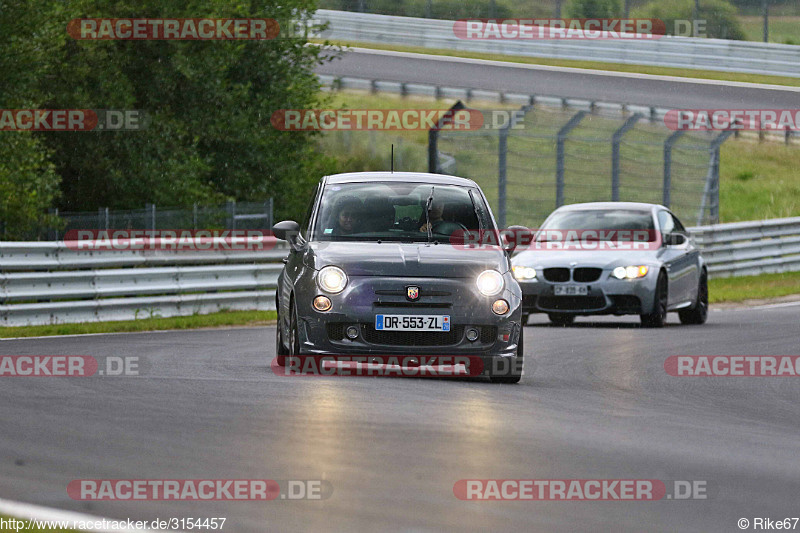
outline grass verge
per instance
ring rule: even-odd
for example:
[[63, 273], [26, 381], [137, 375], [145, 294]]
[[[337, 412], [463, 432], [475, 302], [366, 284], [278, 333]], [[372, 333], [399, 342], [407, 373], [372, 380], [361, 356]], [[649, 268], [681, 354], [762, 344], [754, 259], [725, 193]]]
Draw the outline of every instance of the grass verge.
[[160, 317], [126, 321], [98, 322], [68, 324], [7, 327], [0, 328], [0, 338], [46, 336], [103, 333], [154, 331], [159, 330], [175, 330], [230, 326], [257, 326], [269, 324], [277, 318], [276, 311], [226, 311], [209, 314], [162, 318]]
[[[347, 41], [328, 41], [329, 43], [340, 46], [365, 48], [457, 57], [480, 59], [547, 66], [566, 67], [616, 72], [671, 76], [687, 78], [792, 86], [800, 86], [800, 78], [743, 73], [711, 71], [698, 69], [663, 67], [580, 60], [565, 60], [453, 50], [397, 45], [385, 45], [374, 43]], [[311, 40], [322, 45], [323, 40]]]
[[800, 271], [774, 274], [763, 274], [755, 276], [749, 276], [713, 279], [709, 279], [709, 303], [738, 302], [753, 299], [763, 299], [776, 298], [800, 293]]

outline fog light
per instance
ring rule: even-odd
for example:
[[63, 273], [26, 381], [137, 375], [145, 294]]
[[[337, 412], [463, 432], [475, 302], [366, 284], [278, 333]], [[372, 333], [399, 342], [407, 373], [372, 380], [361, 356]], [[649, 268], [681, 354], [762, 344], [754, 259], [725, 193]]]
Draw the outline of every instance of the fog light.
[[495, 301], [492, 305], [492, 309], [494, 313], [499, 315], [503, 315], [507, 313], [509, 309], [509, 304], [504, 300], [500, 299]]
[[349, 326], [346, 330], [346, 334], [349, 339], [354, 340], [358, 337], [359, 333], [358, 328], [354, 326]]
[[332, 306], [331, 300], [324, 296], [317, 296], [313, 301], [313, 305], [316, 310], [323, 312], [329, 310]]
[[474, 328], [468, 328], [466, 332], [466, 338], [471, 342], [473, 342], [477, 340], [479, 336], [479, 332]]

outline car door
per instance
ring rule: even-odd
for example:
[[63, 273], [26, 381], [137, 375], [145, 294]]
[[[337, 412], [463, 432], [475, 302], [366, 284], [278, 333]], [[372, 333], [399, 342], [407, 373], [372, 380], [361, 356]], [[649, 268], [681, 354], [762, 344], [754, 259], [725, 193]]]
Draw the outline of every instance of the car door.
[[697, 290], [699, 284], [700, 270], [699, 251], [691, 240], [688, 232], [678, 218], [674, 214], [670, 213], [669, 214], [673, 221], [674, 225], [673, 233], [679, 234], [685, 236], [685, 243], [674, 246], [683, 252], [679, 257], [676, 268], [681, 272], [681, 280], [683, 292], [682, 302], [695, 302]]
[[[685, 233], [685, 229], [675, 217], [667, 210], [659, 210], [658, 215], [658, 221], [662, 239], [661, 259], [666, 268], [669, 282], [668, 299], [668, 307], [671, 308], [682, 304], [689, 300], [697, 285], [696, 257], [692, 259], [693, 246]], [[684, 243], [672, 244], [671, 239], [677, 234], [686, 236]]]

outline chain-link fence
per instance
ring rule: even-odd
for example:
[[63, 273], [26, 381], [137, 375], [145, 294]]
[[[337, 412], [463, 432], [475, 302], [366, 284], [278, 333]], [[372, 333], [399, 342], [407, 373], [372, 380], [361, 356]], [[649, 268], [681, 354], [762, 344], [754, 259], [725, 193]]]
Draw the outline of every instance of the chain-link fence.
[[95, 212], [60, 212], [56, 209], [51, 212], [59, 223], [53, 227], [43, 229], [37, 240], [60, 240], [68, 230], [126, 230], [130, 229], [143, 230], [172, 229], [241, 229], [270, 230], [273, 223], [273, 199], [263, 202], [238, 202], [230, 201], [222, 205], [201, 206], [196, 204], [189, 208], [160, 208], [153, 204], [147, 204], [143, 209], [123, 210], [111, 210], [107, 208], [100, 208]]
[[456, 175], [473, 179], [482, 187], [500, 224], [504, 226], [517, 224], [536, 228], [556, 207], [567, 204], [594, 201], [630, 201], [663, 204], [672, 209], [687, 225], [715, 223], [719, 221], [719, 147], [731, 133], [672, 131], [653, 116], [588, 107], [584, 109], [565, 109], [524, 106], [522, 118], [504, 129], [486, 129], [469, 132], [441, 131], [433, 134], [429, 149], [432, 158], [429, 171]]

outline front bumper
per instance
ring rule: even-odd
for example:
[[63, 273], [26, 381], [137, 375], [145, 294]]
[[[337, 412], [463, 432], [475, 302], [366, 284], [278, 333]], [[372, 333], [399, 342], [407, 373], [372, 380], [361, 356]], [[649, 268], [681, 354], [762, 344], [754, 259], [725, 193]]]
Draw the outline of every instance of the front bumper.
[[[605, 269], [599, 279], [593, 282], [584, 283], [569, 281], [561, 283], [548, 281], [542, 278], [535, 281], [519, 281], [523, 293], [522, 306], [523, 313], [560, 313], [582, 315], [615, 315], [642, 314], [653, 308], [657, 274], [652, 270], [642, 278], [631, 280], [619, 280], [611, 276], [611, 271]], [[587, 296], [555, 296], [555, 287], [559, 285], [587, 286]]]
[[[327, 312], [316, 311], [311, 304], [314, 297], [321, 294], [313, 278], [300, 284], [295, 297], [298, 315], [298, 328], [302, 355], [421, 355], [478, 356], [488, 362], [495, 358], [515, 358], [521, 327], [521, 291], [509, 273], [504, 291], [496, 297], [486, 297], [479, 293], [473, 279], [408, 278], [367, 276], [351, 276], [344, 292], [329, 296], [333, 307]], [[374, 327], [376, 314], [415, 315], [450, 315], [451, 332], [402, 332], [376, 331]], [[500, 317], [491, 311], [491, 303], [498, 298], [504, 298], [509, 304], [509, 311]], [[407, 286], [419, 286], [420, 298], [412, 302], [405, 297]], [[357, 339], [348, 339], [344, 332], [348, 326], [355, 326], [359, 332]], [[466, 337], [466, 330], [472, 327], [479, 330], [479, 338], [471, 342]]]

